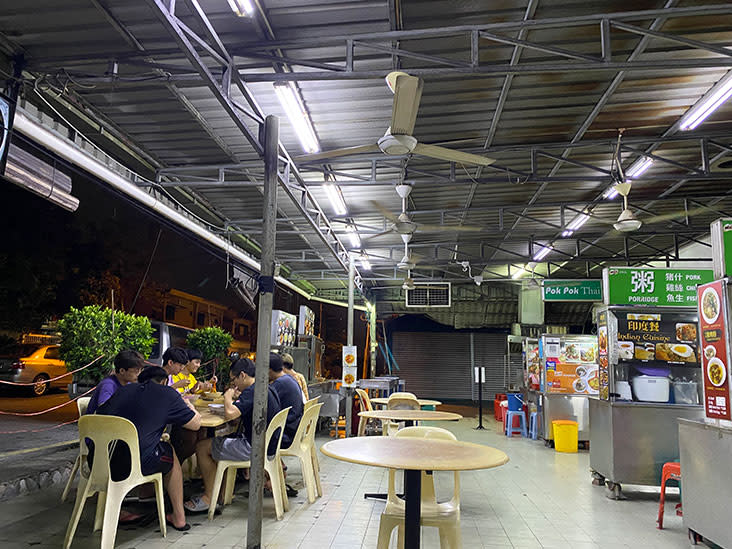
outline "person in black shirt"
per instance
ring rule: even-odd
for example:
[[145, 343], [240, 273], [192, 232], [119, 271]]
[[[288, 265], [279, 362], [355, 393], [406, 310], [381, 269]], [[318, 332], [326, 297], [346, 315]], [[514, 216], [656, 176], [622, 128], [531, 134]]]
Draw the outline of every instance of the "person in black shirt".
[[[204, 485], [204, 494], [195, 496], [184, 505], [189, 512], [207, 512], [211, 503], [211, 497], [217, 464], [219, 460], [248, 461], [251, 455], [252, 425], [255, 373], [255, 365], [249, 358], [242, 358], [233, 363], [230, 369], [230, 377], [234, 386], [224, 393], [224, 406], [225, 418], [229, 421], [241, 417], [238, 431], [234, 436], [209, 438], [199, 442], [196, 449], [197, 459]], [[267, 423], [281, 410], [280, 403], [274, 391], [268, 386]], [[270, 447], [268, 453], [273, 454], [277, 449]]]
[[[155, 366], [146, 368], [138, 377], [138, 383], [129, 384], [121, 388], [105, 403], [97, 410], [97, 414], [111, 415], [126, 418], [134, 424], [138, 433], [142, 474], [149, 475], [158, 472], [162, 473], [173, 510], [167, 517], [168, 523], [178, 530], [187, 530], [191, 527], [186, 522], [183, 501], [183, 487], [181, 466], [170, 444], [159, 440], [167, 424], [178, 425], [186, 429], [195, 430], [200, 429], [201, 417], [190, 404], [183, 400], [176, 390], [167, 386], [168, 373], [163, 369]], [[112, 459], [112, 477], [118, 476], [124, 467], [124, 452], [116, 452]], [[129, 471], [129, 451], [127, 451], [127, 471]]]
[[302, 390], [295, 379], [285, 373], [283, 367], [283, 362], [280, 354], [270, 353], [269, 372], [270, 386], [278, 396], [281, 408], [291, 407], [284, 430], [281, 446], [283, 448], [289, 448], [297, 431], [304, 409]]

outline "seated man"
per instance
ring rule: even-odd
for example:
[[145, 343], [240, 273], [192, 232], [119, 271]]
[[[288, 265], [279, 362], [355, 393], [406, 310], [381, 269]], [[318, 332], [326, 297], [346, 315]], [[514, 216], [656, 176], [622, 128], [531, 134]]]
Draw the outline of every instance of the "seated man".
[[[172, 376], [173, 385], [181, 394], [188, 393], [194, 394], [212, 391], [216, 390], [217, 377], [214, 374], [209, 381], [198, 381], [195, 376], [201, 365], [202, 354], [200, 350], [194, 349], [186, 349], [188, 361], [179, 374]], [[187, 380], [187, 386], [182, 386], [178, 383], [182, 380]]]
[[297, 381], [284, 372], [282, 357], [278, 354], [270, 353], [269, 372], [270, 385], [274, 390], [279, 400], [281, 409], [291, 407], [287, 420], [282, 439], [281, 448], [289, 448], [297, 431], [304, 410], [303, 395]]
[[176, 389], [184, 388], [188, 385], [189, 381], [187, 378], [174, 383], [173, 376], [179, 375], [189, 360], [185, 349], [178, 347], [169, 347], [163, 354], [162, 358], [163, 362], [162, 367], [166, 372], [168, 376], [167, 385], [171, 386]]
[[115, 372], [110, 375], [99, 382], [92, 395], [87, 408], [87, 413], [92, 414], [121, 388], [129, 383], [133, 383], [137, 381], [139, 375], [144, 366], [144, 360], [141, 354], [134, 350], [123, 350], [118, 353], [114, 360]]
[[[163, 368], [153, 366], [145, 369], [138, 378], [138, 384], [129, 384], [118, 390], [116, 394], [98, 409], [98, 413], [123, 417], [131, 421], [136, 427], [138, 432], [142, 473], [146, 475], [161, 472], [174, 511], [166, 516], [167, 521], [173, 528], [183, 531], [190, 529], [190, 525], [186, 523], [183, 501], [183, 484], [181, 467], [173, 449], [167, 442], [161, 442], [160, 438], [167, 424], [178, 425], [190, 430], [200, 429], [201, 417], [192, 406], [182, 399], [178, 393], [166, 384], [169, 376]], [[129, 468], [129, 451], [119, 451], [119, 446], [112, 458], [112, 478], [124, 478]], [[125, 453], [127, 462], [125, 467]]]
[[307, 383], [305, 377], [300, 373], [294, 370], [294, 359], [289, 353], [283, 353], [282, 358], [284, 372], [296, 380], [303, 394], [303, 400], [305, 401], [309, 400], [309, 397]]
[[[230, 369], [230, 377], [234, 386], [224, 393], [225, 419], [231, 420], [241, 417], [240, 425], [235, 435], [228, 437], [218, 437], [201, 440], [195, 450], [204, 485], [204, 493], [200, 496], [195, 496], [184, 505], [191, 512], [207, 512], [209, 508], [217, 464], [219, 460], [248, 461], [251, 455], [252, 427], [255, 374], [255, 363], [247, 358], [242, 358], [233, 363]], [[268, 386], [267, 419], [268, 424], [281, 408], [276, 395], [272, 388]], [[268, 453], [273, 453], [277, 448], [271, 448]]]

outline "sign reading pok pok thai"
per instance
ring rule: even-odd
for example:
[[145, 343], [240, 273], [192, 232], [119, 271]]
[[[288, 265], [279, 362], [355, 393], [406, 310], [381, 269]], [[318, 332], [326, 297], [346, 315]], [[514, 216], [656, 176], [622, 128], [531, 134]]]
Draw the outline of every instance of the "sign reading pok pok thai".
[[706, 416], [713, 419], [732, 419], [732, 414], [730, 409], [729, 366], [729, 346], [727, 334], [729, 319], [727, 315], [727, 291], [725, 280], [719, 280], [699, 286], [697, 290], [698, 296], [698, 305], [701, 334], [701, 346], [700, 353], [702, 360], [702, 364], [704, 384], [704, 401]]

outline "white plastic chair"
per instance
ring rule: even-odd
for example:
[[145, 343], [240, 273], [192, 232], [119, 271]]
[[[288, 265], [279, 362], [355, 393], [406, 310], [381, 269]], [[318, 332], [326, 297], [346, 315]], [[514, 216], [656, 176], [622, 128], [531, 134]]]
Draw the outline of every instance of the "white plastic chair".
[[[88, 453], [88, 450], [86, 444], [80, 444], [80, 453], [76, 458], [71, 470], [69, 478], [62, 493], [61, 500], [64, 503], [70, 491], [71, 486], [82, 463]], [[81, 397], [76, 400], [80, 419], [86, 413], [91, 397]]]
[[[317, 455], [317, 449], [314, 443], [311, 450], [312, 452], [312, 459], [314, 466], [316, 478], [317, 478], [319, 484], [319, 475], [320, 471], [318, 458]], [[319, 403], [320, 395], [312, 398], [305, 402], [304, 407], [303, 413], [308, 408]], [[317, 431], [319, 417], [319, 413], [315, 420], [316, 421], [315, 430]], [[319, 489], [319, 495], [322, 495], [322, 490]]]
[[[439, 528], [441, 548], [457, 549], [462, 547], [460, 525], [460, 487], [459, 474], [456, 470], [454, 474], [454, 488], [452, 500], [444, 503], [437, 503], [433, 476], [422, 471], [421, 480], [421, 525]], [[387, 549], [389, 545], [391, 534], [394, 528], [398, 526], [398, 542], [397, 547], [404, 547], [404, 525], [405, 501], [396, 496], [395, 477], [396, 471], [390, 468], [388, 480], [388, 493], [386, 506], [381, 516], [377, 545], [377, 549]], [[396, 433], [395, 437], [405, 437], [426, 438], [448, 440], [456, 440], [455, 436], [450, 432], [444, 429], [435, 427], [419, 427], [406, 427]]]
[[[98, 492], [94, 531], [102, 529], [101, 549], [113, 549], [115, 540], [121, 506], [125, 495], [136, 486], [152, 482], [155, 487], [160, 527], [162, 536], [167, 536], [164, 503], [162, 474], [143, 475], [141, 469], [139, 442], [137, 430], [133, 423], [124, 418], [105, 415], [84, 415], [79, 421], [80, 446], [86, 446], [85, 439], [90, 439], [94, 445], [94, 461], [88, 476], [85, 475], [84, 467], [80, 467], [81, 477], [78, 485], [75, 505], [67, 530], [64, 542], [64, 549], [70, 548], [86, 499]], [[110, 451], [119, 441], [124, 442], [129, 447], [131, 469], [128, 477], [120, 481], [114, 481], [110, 474]]]
[[300, 461], [303, 479], [307, 492], [309, 502], [313, 503], [317, 497], [322, 496], [322, 489], [319, 476], [319, 465], [317, 461], [317, 455], [313, 450], [315, 446], [314, 438], [320, 409], [323, 405], [322, 403], [310, 407], [304, 412], [290, 447], [281, 450], [281, 455], [288, 457], [297, 457]]
[[[389, 410], [420, 410], [421, 408], [418, 399], [414, 394], [405, 392], [395, 392], [390, 395], [388, 399], [386, 409]], [[400, 429], [400, 423], [393, 421], [387, 421], [385, 425], [386, 429], [382, 429], [384, 434], [390, 436], [394, 436], [396, 432]]]
[[[277, 520], [282, 520], [285, 511], [289, 510], [289, 502], [287, 496], [283, 471], [280, 457], [281, 453], [280, 444], [290, 406], [278, 412], [272, 419], [265, 434], [265, 448], [269, 448], [272, 437], [277, 436], [277, 448], [275, 456], [265, 456], [264, 469], [268, 473], [271, 482]], [[229, 505], [233, 499], [237, 469], [251, 467], [251, 460], [242, 461], [220, 460], [217, 465], [208, 515], [209, 520], [213, 520], [224, 475], [228, 470], [224, 495], [224, 504]]]
[[[359, 397], [360, 412], [369, 411], [373, 411], [373, 407], [367, 392], [365, 390], [356, 388], [356, 392]], [[365, 436], [368, 419], [364, 417], [359, 417], [359, 424], [357, 436]]]

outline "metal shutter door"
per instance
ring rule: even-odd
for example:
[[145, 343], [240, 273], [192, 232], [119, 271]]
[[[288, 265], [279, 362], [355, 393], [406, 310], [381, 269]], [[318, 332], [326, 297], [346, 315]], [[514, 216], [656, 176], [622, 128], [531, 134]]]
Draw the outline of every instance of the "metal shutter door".
[[470, 333], [432, 332], [393, 332], [392, 337], [393, 346], [392, 350], [400, 369], [395, 375], [406, 381], [406, 390], [424, 398], [470, 400], [471, 396], [472, 382], [470, 355]]
[[[482, 389], [482, 395], [484, 400], [493, 400], [496, 393], [503, 392], [505, 388], [504, 383], [504, 363], [506, 359], [506, 350], [507, 342], [505, 334], [482, 333], [474, 333], [475, 366], [484, 366], [486, 379]], [[473, 383], [472, 399], [477, 401], [478, 397], [478, 388], [477, 384]]]

